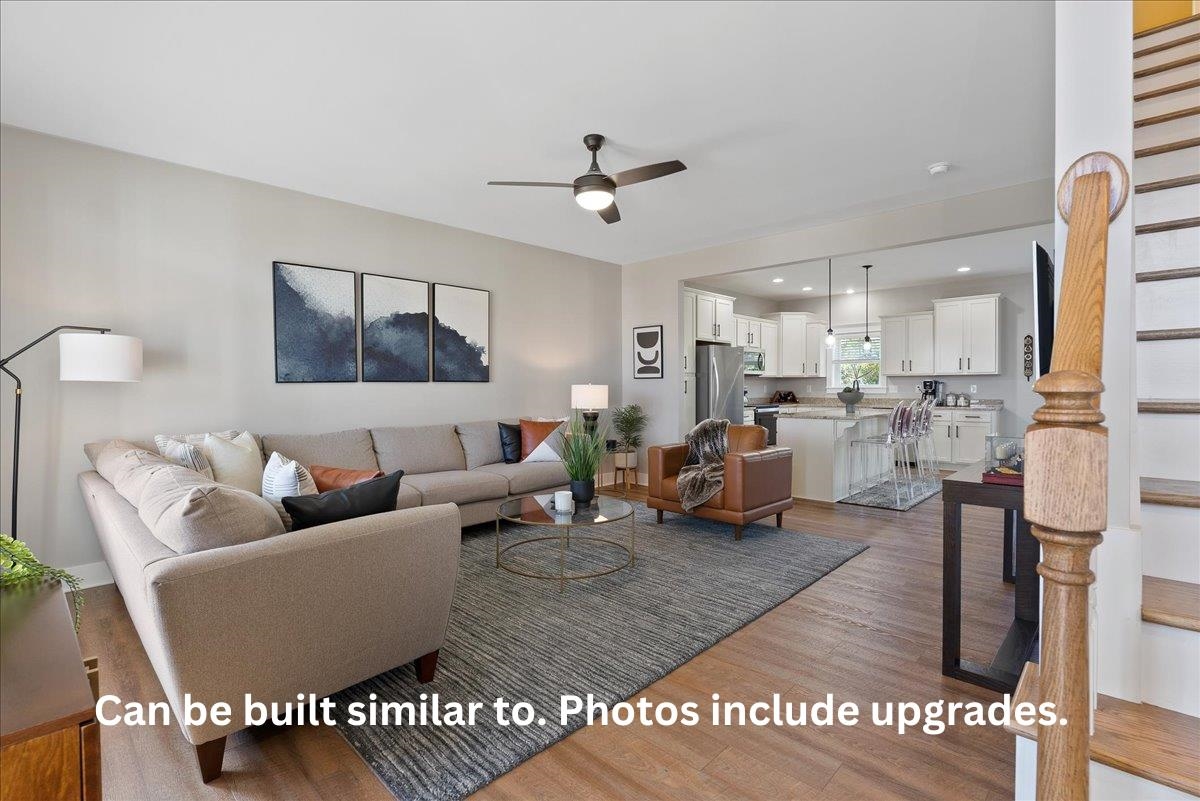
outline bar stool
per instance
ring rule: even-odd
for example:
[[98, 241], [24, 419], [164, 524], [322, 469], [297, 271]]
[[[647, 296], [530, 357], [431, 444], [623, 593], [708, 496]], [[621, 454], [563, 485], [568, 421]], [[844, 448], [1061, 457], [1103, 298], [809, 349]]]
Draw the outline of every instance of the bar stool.
[[907, 455], [910, 440], [906, 434], [906, 426], [911, 423], [911, 407], [904, 404], [898, 404], [892, 411], [889, 418], [887, 430], [882, 434], [859, 438], [851, 441], [849, 473], [851, 493], [855, 492], [854, 477], [855, 454], [861, 454], [862, 468], [862, 487], [857, 491], [862, 491], [875, 484], [867, 484], [868, 458], [868, 449], [874, 449], [882, 453], [890, 460], [890, 470], [895, 493], [896, 506], [900, 506], [900, 471], [904, 472], [910, 501], [913, 497], [913, 492], [910, 467]]

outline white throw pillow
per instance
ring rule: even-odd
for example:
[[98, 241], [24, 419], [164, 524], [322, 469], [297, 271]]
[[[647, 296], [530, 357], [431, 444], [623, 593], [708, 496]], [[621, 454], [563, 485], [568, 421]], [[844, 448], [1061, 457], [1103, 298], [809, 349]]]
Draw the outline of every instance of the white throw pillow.
[[314, 480], [308, 470], [297, 462], [286, 458], [277, 452], [273, 452], [267, 462], [263, 471], [261, 490], [262, 497], [270, 502], [277, 510], [285, 526], [290, 530], [291, 526], [291, 518], [281, 502], [281, 498], [317, 494], [318, 490]]
[[525, 458], [522, 462], [562, 462], [561, 450], [563, 444], [562, 436], [566, 426], [566, 422], [564, 422], [552, 432]]
[[164, 457], [174, 463], [195, 471], [210, 480], [216, 480], [211, 466], [200, 446], [173, 438], [167, 435], [157, 434], [154, 438], [159, 453]]
[[211, 434], [206, 434], [202, 449], [212, 468], [215, 481], [224, 484], [236, 487], [258, 495], [262, 489], [263, 464], [259, 446], [250, 432], [243, 432], [232, 440]]

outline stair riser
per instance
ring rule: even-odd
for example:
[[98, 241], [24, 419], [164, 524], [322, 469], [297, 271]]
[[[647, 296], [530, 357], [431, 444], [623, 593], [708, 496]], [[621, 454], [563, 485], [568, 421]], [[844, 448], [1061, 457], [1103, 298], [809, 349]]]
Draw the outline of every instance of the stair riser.
[[1200, 148], [1189, 148], [1135, 159], [1132, 174], [1135, 185], [1178, 177], [1184, 175], [1195, 174], [1200, 160]]
[[1190, 64], [1172, 69], [1142, 78], [1134, 79], [1133, 84], [1134, 95], [1147, 91], [1164, 87], [1183, 82], [1200, 78], [1200, 64]]
[[1200, 100], [1200, 87], [1135, 102], [1134, 108], [1134, 119], [1140, 119], [1168, 113], [1195, 106]]
[[1135, 195], [1134, 202], [1135, 223], [1139, 225], [1200, 216], [1200, 184], [1187, 185]]
[[1138, 330], [1200, 327], [1200, 276], [1186, 279], [1138, 283], [1136, 290], [1136, 318]]
[[1200, 583], [1200, 509], [1152, 504], [1141, 504], [1142, 558], [1144, 575], [1192, 583]]
[[1195, 447], [1200, 441], [1200, 415], [1179, 414], [1170, 415], [1139, 413], [1137, 419], [1137, 433], [1141, 474], [1161, 478], [1195, 481], [1200, 475], [1200, 448]]
[[1133, 50], [1136, 51], [1162, 44], [1200, 32], [1200, 21], [1194, 21], [1159, 32], [1138, 38], [1133, 40]]
[[1200, 253], [1200, 226], [1183, 229], [1135, 236], [1135, 262], [1137, 271], [1197, 266], [1197, 253]]
[[[1163, 64], [1190, 56], [1200, 54], [1200, 41], [1195, 41], [1178, 45], [1162, 51], [1135, 58], [1133, 64], [1135, 72], [1146, 68]], [[1135, 52], [1152, 47], [1139, 41], [1134, 44]], [[1182, 38], [1186, 38], [1187, 34], [1179, 34], [1169, 40], [1173, 41]]]
[[[1200, 115], [1191, 115], [1186, 117], [1146, 126], [1134, 129], [1134, 150], [1200, 137]], [[1198, 160], [1193, 159], [1193, 172], [1195, 167]]]
[[[1143, 341], [1137, 343], [1137, 396], [1143, 398], [1200, 398], [1200, 340]], [[1140, 471], [1142, 475], [1156, 475], [1143, 464]], [[1173, 448], [1180, 448], [1182, 440], [1176, 440]], [[1185, 446], [1190, 449], [1194, 447], [1194, 441]], [[1196, 481], [1197, 475], [1184, 477]]]
[[1200, 716], [1200, 683], [1196, 678], [1200, 673], [1200, 633], [1142, 621], [1141, 641], [1143, 702], [1170, 709], [1192, 716]]

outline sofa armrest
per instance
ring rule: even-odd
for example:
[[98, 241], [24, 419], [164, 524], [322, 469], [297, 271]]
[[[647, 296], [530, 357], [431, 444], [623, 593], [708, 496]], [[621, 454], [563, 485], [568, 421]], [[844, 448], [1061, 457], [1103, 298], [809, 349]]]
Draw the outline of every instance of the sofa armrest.
[[771, 447], [754, 451], [726, 454], [725, 463], [724, 505], [728, 511], [749, 511], [792, 498], [792, 449], [784, 447]]
[[301, 530], [246, 544], [183, 555], [149, 564], [145, 570], [145, 588], [160, 640], [160, 681], [178, 714], [184, 692], [205, 705], [224, 700], [235, 710], [231, 725], [182, 725], [188, 740], [197, 745], [242, 728], [243, 695], [265, 702], [295, 701], [298, 693], [324, 696], [441, 648], [444, 641], [456, 581], [461, 543], [460, 516], [456, 505], [446, 504], [395, 511]]
[[651, 446], [647, 449], [648, 469], [648, 497], [662, 498], [661, 487], [663, 479], [677, 475], [685, 462], [690, 447], [685, 443]]

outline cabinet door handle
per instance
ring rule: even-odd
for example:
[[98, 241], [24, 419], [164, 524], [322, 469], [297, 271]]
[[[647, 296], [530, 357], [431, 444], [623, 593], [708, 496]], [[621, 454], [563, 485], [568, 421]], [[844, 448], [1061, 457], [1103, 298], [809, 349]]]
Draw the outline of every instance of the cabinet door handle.
[[955, 438], [959, 438], [960, 437], [960, 433], [959, 426], [955, 425]]
[[687, 394], [688, 390], [688, 381], [689, 380], [685, 379], [684, 384], [684, 391], [685, 395]]
[[971, 368], [971, 358], [967, 356], [967, 369], [970, 370]]
[[[686, 354], [685, 353], [683, 361], [685, 370], [687, 369], [688, 359]], [[685, 388], [686, 386], [686, 380], [685, 382]]]
[[962, 357], [960, 356], [958, 360], [958, 368], [961, 372], [962, 368]]
[[913, 369], [912, 365], [912, 361], [910, 358], [909, 363], [909, 371], [911, 372]]

